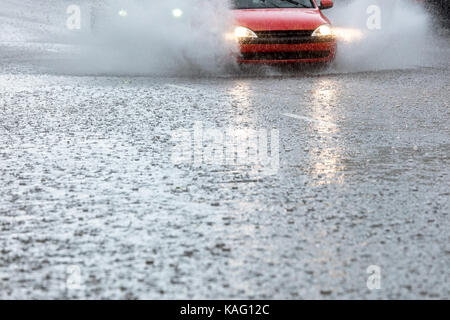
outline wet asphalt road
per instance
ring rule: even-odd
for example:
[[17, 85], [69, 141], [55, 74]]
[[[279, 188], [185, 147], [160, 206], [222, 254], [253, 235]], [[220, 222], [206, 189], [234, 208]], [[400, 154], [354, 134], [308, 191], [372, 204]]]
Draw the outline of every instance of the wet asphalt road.
[[[405, 298], [446, 299], [450, 298], [449, 275], [449, 166], [450, 72], [448, 60], [442, 67], [372, 72], [248, 76], [242, 75], [202, 78], [61, 76], [16, 70], [3, 65], [0, 81], [0, 298], [144, 298], [159, 299], [182, 298], [259, 298], [270, 299]], [[229, 130], [243, 132], [279, 130], [279, 164], [274, 171], [266, 172], [254, 166], [217, 163], [174, 162], [172, 157], [177, 144], [172, 138], [177, 129], [192, 132], [199, 125], [205, 129], [215, 129], [223, 134]], [[366, 269], [373, 265], [381, 267], [381, 290], [368, 290]], [[81, 289], [68, 289], [68, 266], [79, 266]]]

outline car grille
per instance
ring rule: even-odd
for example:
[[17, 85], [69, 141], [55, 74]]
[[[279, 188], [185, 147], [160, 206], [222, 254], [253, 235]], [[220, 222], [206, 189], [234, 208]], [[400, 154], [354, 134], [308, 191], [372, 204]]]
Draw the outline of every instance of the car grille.
[[328, 42], [334, 39], [332, 36], [323, 38], [312, 37], [313, 30], [288, 30], [284, 31], [256, 31], [255, 33], [259, 38], [245, 39], [241, 40], [241, 43], [246, 44], [298, 44], [307, 43]]
[[241, 53], [241, 60], [293, 60], [310, 59], [314, 59], [325, 58], [330, 56], [331, 52], [326, 50], [327, 51], [303, 51], [281, 52], [257, 52]]
[[314, 30], [288, 30], [286, 31], [259, 31], [255, 32], [259, 39], [260, 38], [279, 38], [283, 39], [288, 38], [295, 38], [308, 37], [312, 35], [313, 31]]

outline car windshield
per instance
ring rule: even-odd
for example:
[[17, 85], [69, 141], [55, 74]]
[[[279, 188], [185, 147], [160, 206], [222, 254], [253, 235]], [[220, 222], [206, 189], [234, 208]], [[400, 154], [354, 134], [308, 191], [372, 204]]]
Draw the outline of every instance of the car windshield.
[[313, 8], [315, 7], [312, 0], [232, 0], [233, 8], [238, 9], [254, 9], [275, 8]]

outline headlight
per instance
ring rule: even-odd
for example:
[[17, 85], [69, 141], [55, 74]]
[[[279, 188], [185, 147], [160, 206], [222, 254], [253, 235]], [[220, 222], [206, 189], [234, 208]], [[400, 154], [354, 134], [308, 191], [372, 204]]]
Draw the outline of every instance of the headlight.
[[128, 16], [128, 12], [125, 10], [123, 9], [119, 11], [118, 14], [118, 15], [122, 17], [126, 17]]
[[361, 30], [357, 29], [345, 28], [333, 28], [332, 32], [335, 37], [339, 40], [346, 42], [351, 42], [358, 41], [364, 38], [364, 34]]
[[312, 36], [314, 37], [318, 37], [331, 36], [332, 34], [332, 30], [330, 26], [330, 25], [325, 24], [320, 26], [313, 32]]
[[172, 10], [172, 14], [175, 18], [179, 18], [183, 15], [183, 11], [180, 9], [177, 8]]
[[245, 27], [239, 26], [235, 28], [234, 33], [235, 38], [239, 39], [252, 38], [257, 38], [257, 35], [251, 30]]

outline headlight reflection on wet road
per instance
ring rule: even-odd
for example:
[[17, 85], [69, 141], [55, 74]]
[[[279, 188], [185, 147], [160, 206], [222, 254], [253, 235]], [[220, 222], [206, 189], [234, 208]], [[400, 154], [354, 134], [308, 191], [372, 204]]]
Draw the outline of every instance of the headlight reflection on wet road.
[[[309, 141], [314, 146], [309, 150], [311, 172], [314, 177], [317, 184], [343, 183], [343, 178], [340, 173], [343, 169], [340, 159], [343, 157], [342, 143], [338, 143], [339, 128], [336, 124], [339, 110], [337, 107], [339, 89], [337, 83], [331, 79], [320, 79], [317, 84], [317, 88], [312, 93], [312, 104], [310, 117], [321, 121], [322, 122], [315, 121], [310, 124], [312, 129], [318, 136], [316, 141]], [[329, 125], [324, 124], [329, 122]]]

